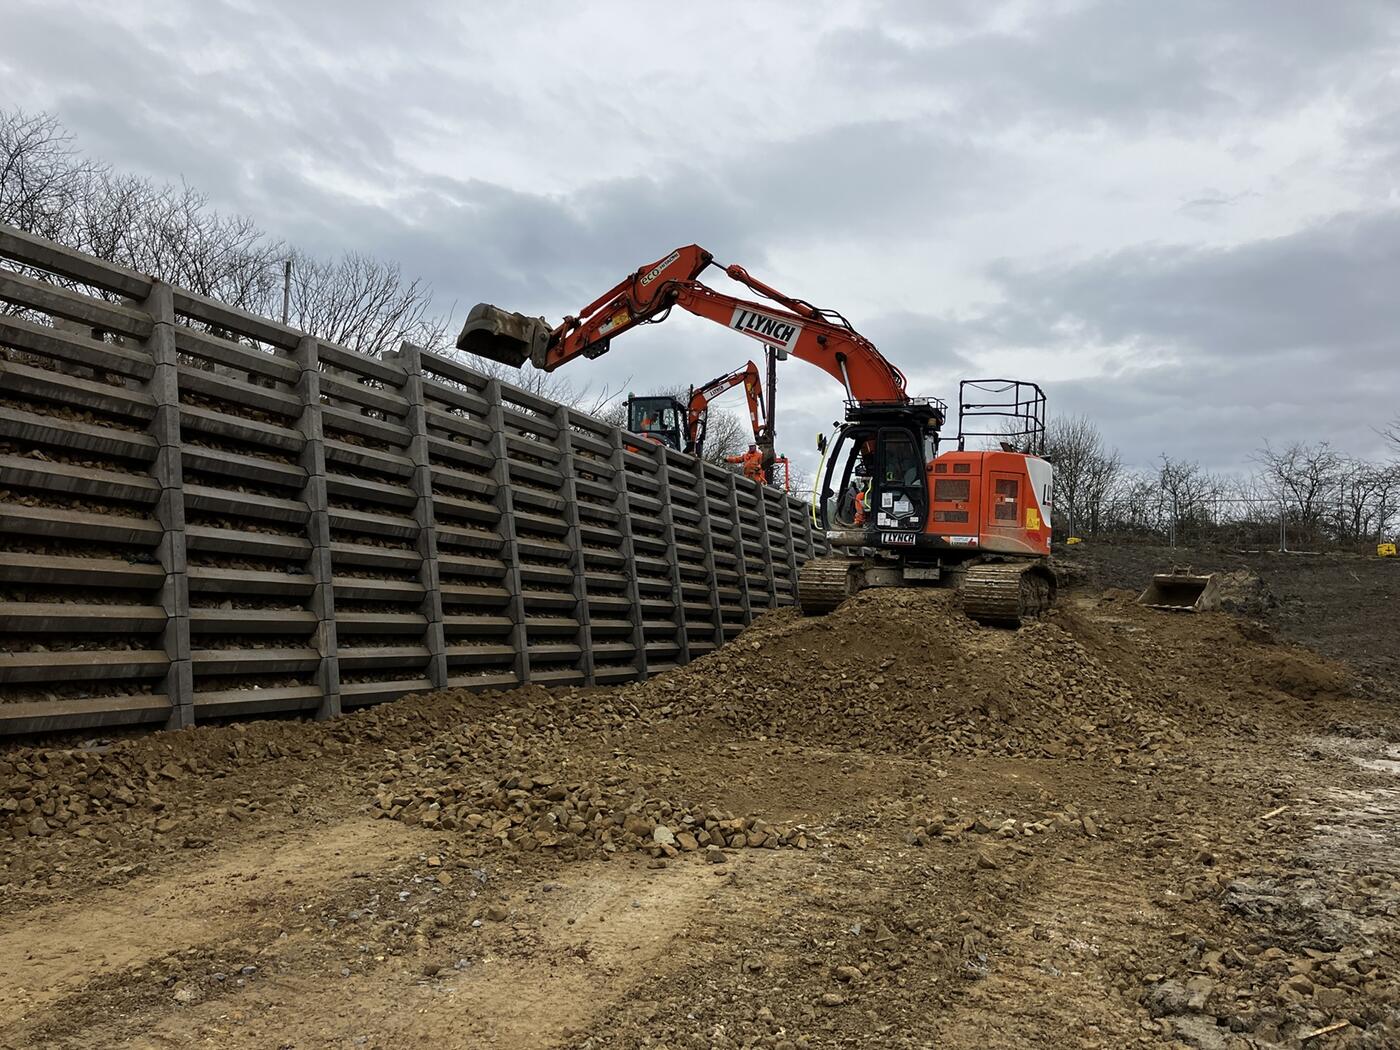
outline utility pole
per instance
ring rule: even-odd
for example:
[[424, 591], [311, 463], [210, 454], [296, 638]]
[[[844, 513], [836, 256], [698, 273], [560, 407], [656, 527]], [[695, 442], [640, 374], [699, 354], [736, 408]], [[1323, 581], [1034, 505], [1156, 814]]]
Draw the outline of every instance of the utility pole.
[[778, 352], [775, 346], [769, 345], [765, 347], [767, 391], [763, 439], [760, 449], [762, 470], [764, 475], [771, 483], [775, 482], [774, 471], [776, 419], [776, 385]]
[[284, 283], [283, 292], [282, 315], [281, 319], [284, 326], [288, 324], [289, 317], [290, 297], [290, 290], [292, 270], [292, 259], [290, 256], [285, 260], [284, 267]]

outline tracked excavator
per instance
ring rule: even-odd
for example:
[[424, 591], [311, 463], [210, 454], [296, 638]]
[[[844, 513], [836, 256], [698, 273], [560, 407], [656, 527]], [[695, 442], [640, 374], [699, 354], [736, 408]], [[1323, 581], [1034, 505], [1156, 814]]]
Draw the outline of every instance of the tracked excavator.
[[686, 450], [698, 456], [703, 455], [708, 430], [710, 406], [715, 399], [737, 386], [743, 386], [754, 440], [744, 454], [725, 456], [726, 463], [740, 466], [744, 476], [761, 484], [777, 483], [780, 477], [784, 491], [790, 490], [790, 467], [788, 457], [776, 455], [773, 449], [773, 432], [764, 401], [758, 365], [751, 361], [692, 390], [688, 407], [689, 443]]
[[626, 413], [629, 431], [697, 456], [703, 455], [711, 403], [732, 388], [742, 384], [745, 390], [755, 445], [768, 441], [758, 367], [752, 360], [743, 366], [713, 379], [699, 387], [691, 387], [686, 403], [668, 395], [628, 396]]
[[[798, 599], [803, 614], [827, 613], [864, 587], [930, 585], [957, 586], [965, 613], [982, 623], [1013, 626], [1050, 608], [1057, 584], [1049, 565], [1053, 469], [1042, 457], [1045, 398], [1038, 385], [1014, 380], [975, 380], [960, 384], [957, 439], [943, 437], [948, 407], [941, 399], [908, 395], [905, 376], [840, 314], [777, 291], [734, 263], [721, 269], [767, 302], [757, 302], [718, 292], [698, 279], [715, 261], [710, 252], [690, 244], [642, 267], [558, 325], [486, 304], [474, 306], [455, 345], [461, 350], [517, 367], [527, 363], [549, 372], [579, 358], [595, 359], [609, 350], [613, 339], [640, 325], [660, 322], [676, 307], [722, 325], [779, 353], [815, 364], [843, 385], [846, 409], [831, 440], [819, 439], [822, 464], [812, 503], [815, 523], [825, 531], [835, 553], [807, 561], [799, 572]], [[991, 450], [968, 449], [968, 440], [980, 437], [997, 443]]]

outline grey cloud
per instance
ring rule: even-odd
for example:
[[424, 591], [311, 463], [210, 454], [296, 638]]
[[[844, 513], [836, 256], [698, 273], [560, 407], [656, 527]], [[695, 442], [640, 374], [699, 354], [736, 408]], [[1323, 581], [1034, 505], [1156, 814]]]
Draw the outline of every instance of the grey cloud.
[[[21, 106], [49, 105], [93, 156], [164, 180], [184, 176], [223, 209], [250, 213], [274, 235], [324, 255], [351, 249], [394, 260], [432, 283], [442, 310], [483, 300], [553, 317], [576, 310], [626, 273], [678, 244], [697, 242], [764, 277], [796, 257], [817, 268], [790, 289], [841, 309], [905, 371], [915, 392], [947, 395], [952, 381], [1009, 348], [1044, 347], [1056, 355], [1044, 374], [1056, 408], [1094, 413], [1108, 436], [1139, 462], [1178, 446], [1209, 463], [1239, 462], [1262, 436], [1325, 434], [1364, 452], [1369, 425], [1394, 412], [1383, 391], [1396, 388], [1400, 219], [1384, 208], [1400, 146], [1391, 72], [1400, 9], [1381, 1], [1320, 5], [1307, 0], [1022, 5], [1019, 25], [993, 4], [891, 0], [843, 9], [844, 29], [801, 57], [825, 95], [773, 101], [771, 125], [727, 141], [660, 150], [672, 106], [703, 92], [719, 112], [762, 113], [740, 64], [710, 84], [648, 80], [645, 101], [584, 70], [563, 96], [533, 98], [510, 87], [521, 63], [548, 61], [546, 20], [447, 3], [209, 3], [191, 7], [76, 10], [54, 0], [7, 15], [0, 59]], [[1159, 184], [1137, 148], [1156, 131], [1255, 151], [1254, 127], [1272, 118], [1320, 157], [1317, 179], [1347, 183], [1367, 205], [1276, 239], [1258, 240], [1236, 217], [1258, 208], [1227, 175], [1205, 170]], [[1082, 243], [1117, 244], [1117, 250], [1087, 258], [1071, 242], [1052, 260], [1028, 257], [1007, 217], [1036, 226], [1021, 204], [1037, 190], [1036, 135], [1084, 135], [1084, 183], [1129, 201], [1147, 180], [1154, 210], [1220, 243], [1150, 243], [1160, 233], [1095, 229]], [[575, 380], [652, 387], [701, 380], [739, 363], [749, 350], [675, 324], [635, 333]], [[941, 301], [933, 317], [893, 271], [888, 294], [862, 286], [868, 317], [849, 310], [847, 258], [939, 258], [946, 251], [999, 289], [1001, 302]], [[785, 367], [783, 432], [802, 450], [839, 409], [840, 390], [814, 368]], [[1280, 169], [1253, 191], [1279, 201], [1278, 229], [1300, 222], [1307, 183]], [[1133, 355], [1093, 380], [1055, 381], [1105, 345]], [[1301, 105], [1324, 100], [1348, 145], [1292, 119]], [[1074, 215], [1095, 215], [1070, 170], [1053, 173]], [[625, 169], [613, 161], [609, 141], [671, 159]], [[596, 126], [596, 149], [561, 153], [560, 130]], [[1115, 188], [1089, 177], [1101, 160], [1124, 181]], [[833, 116], [831, 98], [853, 103]], [[511, 178], [511, 170], [559, 176]]]
[[1199, 0], [1144, 4], [1121, 0], [1059, 8], [1032, 4], [1023, 23], [1010, 30], [992, 7], [984, 5], [979, 25], [962, 5], [949, 20], [941, 7], [910, 0], [891, 0], [861, 30], [832, 37], [825, 48], [833, 60], [868, 69], [893, 84], [913, 83], [941, 90], [955, 103], [956, 119], [966, 123], [1083, 120], [1140, 126], [1154, 120], [1185, 127], [1226, 110], [1264, 110], [1290, 106], [1314, 92], [1328, 90], [1337, 74], [1363, 59], [1384, 70], [1377, 44], [1400, 34], [1400, 10], [1381, 1], [1321, 5], [1307, 0], [1254, 0], [1225, 4]]
[[1059, 266], [1042, 267], [1007, 261], [991, 268], [1009, 303], [1000, 329], [1029, 343], [1033, 334], [1042, 338], [1059, 323], [1085, 327], [1091, 336], [1108, 345], [1131, 341], [1175, 347], [1201, 354], [1270, 356], [1299, 349], [1350, 355], [1394, 353], [1400, 331], [1400, 298], [1390, 294], [1400, 283], [1400, 209], [1341, 216], [1290, 235], [1222, 248], [1141, 246]]
[[1236, 466], [1264, 440], [1329, 439], [1357, 454], [1380, 455], [1374, 429], [1395, 414], [1393, 392], [1400, 387], [1400, 302], [1391, 291], [1400, 284], [1400, 210], [1342, 216], [1291, 235], [1227, 248], [1137, 247], [1090, 260], [1049, 267], [1004, 263], [992, 269], [1007, 301], [969, 326], [969, 340], [985, 348], [998, 340], [1071, 352], [1098, 345], [1129, 349], [1128, 364], [1097, 379], [1049, 384], [1060, 410], [1089, 413], [1139, 463], [1164, 450], [1185, 454], [1214, 466]]

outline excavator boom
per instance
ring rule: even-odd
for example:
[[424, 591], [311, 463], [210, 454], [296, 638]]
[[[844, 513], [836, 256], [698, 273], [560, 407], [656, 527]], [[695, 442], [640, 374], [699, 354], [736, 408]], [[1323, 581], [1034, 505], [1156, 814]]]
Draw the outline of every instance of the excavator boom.
[[687, 434], [689, 446], [697, 456], [703, 454], [710, 402], [741, 383], [744, 387], [755, 445], [761, 445], [765, 442], [767, 429], [763, 416], [763, 404], [758, 366], [750, 360], [745, 366], [720, 376], [692, 390], [687, 413]]
[[818, 366], [842, 383], [852, 401], [907, 402], [905, 376], [839, 315], [785, 295], [755, 279], [737, 264], [725, 268], [726, 275], [777, 305], [748, 300], [715, 291], [697, 279], [713, 262], [713, 256], [695, 244], [677, 249], [637, 271], [585, 307], [577, 317], [569, 316], [552, 329], [543, 318], [533, 318], [481, 303], [472, 309], [457, 342], [458, 349], [517, 367], [527, 362], [549, 372], [578, 357], [595, 358], [608, 351], [612, 339], [640, 325], [660, 319], [675, 306]]

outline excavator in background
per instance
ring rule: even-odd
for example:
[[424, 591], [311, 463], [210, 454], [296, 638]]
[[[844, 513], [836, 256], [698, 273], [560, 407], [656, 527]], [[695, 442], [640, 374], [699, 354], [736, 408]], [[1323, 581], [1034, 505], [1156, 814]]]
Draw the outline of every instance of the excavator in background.
[[733, 370], [698, 387], [691, 387], [686, 403], [668, 395], [629, 396], [627, 400], [627, 426], [630, 431], [691, 454], [702, 455], [708, 428], [708, 415], [711, 402], [735, 386], [744, 385], [755, 443], [763, 442], [767, 428], [763, 419], [763, 401], [757, 364], [749, 360], [744, 367]]
[[771, 446], [771, 429], [765, 415], [760, 376], [757, 365], [751, 360], [742, 367], [724, 374], [692, 390], [688, 412], [691, 437], [691, 451], [697, 456], [702, 455], [708, 430], [710, 403], [736, 386], [743, 385], [755, 444], [761, 453], [766, 446]]
[[[612, 340], [638, 326], [664, 320], [675, 306], [718, 323], [785, 356], [794, 356], [820, 367], [843, 385], [846, 395], [844, 420], [838, 421], [833, 439], [819, 438], [822, 466], [813, 496], [813, 516], [837, 553], [807, 561], [799, 572], [798, 601], [804, 614], [824, 614], [864, 587], [928, 584], [957, 585], [965, 613], [985, 624], [1015, 625], [1050, 608], [1057, 584], [1049, 565], [1053, 469], [1043, 457], [1045, 396], [1037, 385], [1015, 380], [965, 380], [960, 386], [958, 433], [955, 448], [944, 449], [947, 406], [941, 399], [908, 395], [904, 374], [837, 312], [781, 293], [731, 263], [722, 272], [768, 302], [757, 302], [718, 292], [697, 279], [715, 262], [712, 254], [691, 244], [642, 267], [558, 325], [483, 303], [472, 308], [456, 344], [459, 349], [516, 367], [527, 363], [548, 372], [581, 357], [594, 359], [609, 351]], [[976, 437], [999, 441], [999, 449], [968, 450], [967, 440]], [[993, 430], [976, 430], [986, 416], [1001, 420]]]
[[697, 456], [703, 456], [708, 429], [711, 402], [739, 384], [744, 387], [754, 442], [744, 454], [726, 457], [726, 462], [741, 466], [744, 476], [763, 484], [770, 482], [770, 475], [764, 464], [765, 458], [774, 464], [774, 478], [777, 464], [782, 466], [784, 479], [789, 479], [787, 458], [774, 455], [772, 451], [772, 429], [767, 420], [758, 366], [751, 360], [744, 365], [691, 390], [686, 404], [668, 395], [629, 396], [626, 403], [627, 430]]

